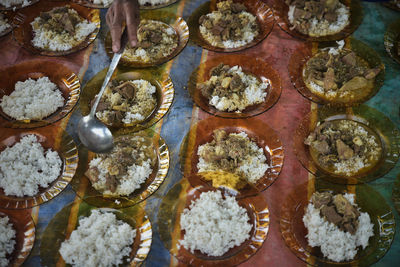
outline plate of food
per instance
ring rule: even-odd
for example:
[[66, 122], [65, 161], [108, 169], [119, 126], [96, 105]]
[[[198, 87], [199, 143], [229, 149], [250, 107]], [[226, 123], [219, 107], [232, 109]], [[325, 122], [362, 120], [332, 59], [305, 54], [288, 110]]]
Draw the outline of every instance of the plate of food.
[[72, 2], [74, 2], [83, 6], [91, 8], [98, 8], [96, 9], [108, 8], [113, 2], [113, 0], [72, 0]]
[[173, 4], [179, 1], [180, 0], [138, 0], [139, 6], [140, 4], [140, 9], [142, 9], [146, 10], [162, 8]]
[[[98, 154], [88, 151], [82, 147], [80, 153], [82, 155], [80, 163], [81, 166], [71, 185], [78, 195], [91, 205], [104, 207], [121, 208], [132, 206], [144, 200], [156, 191], [164, 181], [168, 173], [169, 167], [169, 149], [163, 138], [158, 134], [149, 129], [136, 133], [121, 135], [114, 135], [114, 145], [113, 149], [110, 153]], [[85, 184], [85, 188], [81, 187]]]
[[14, 10], [23, 8], [34, 4], [40, 1], [38, 0], [2, 0], [0, 4], [0, 10]]
[[[170, 77], [162, 75], [157, 75], [154, 71], [141, 69], [141, 70], [125, 72], [117, 70], [114, 74], [101, 100], [96, 112], [96, 117], [112, 129], [114, 134], [126, 132], [139, 131], [150, 127], [161, 119], [169, 110], [172, 104], [174, 96], [174, 88]], [[81, 97], [80, 106], [83, 116], [89, 114], [91, 106], [96, 96], [100, 89], [106, 74], [107, 68], [95, 76], [86, 84]]]
[[387, 7], [397, 11], [400, 11], [400, 1], [398, 0], [393, 0], [389, 1], [382, 4], [385, 5]]
[[302, 46], [293, 53], [290, 59], [288, 69], [291, 80], [296, 89], [305, 97], [312, 101], [322, 104], [328, 104], [338, 106], [350, 106], [362, 103], [373, 97], [380, 89], [384, 84], [385, 68], [378, 54], [371, 48], [362, 42], [352, 38], [345, 44], [344, 40], [339, 41], [335, 46], [330, 46], [322, 48], [316, 53], [312, 53], [312, 49], [308, 46]]
[[8, 78], [0, 81], [0, 126], [10, 128], [33, 128], [45, 126], [56, 122], [62, 119], [72, 111], [78, 102], [80, 95], [80, 82], [76, 74], [71, 71], [68, 67], [60, 63], [43, 59], [38, 59], [27, 61], [4, 68], [3, 72], [8, 73]]
[[42, 266], [55, 266], [60, 263], [75, 266], [137, 266], [141, 265], [149, 253], [152, 241], [152, 227], [147, 215], [140, 206], [119, 210], [107, 208], [98, 208], [91, 206], [84, 202], [73, 202], [65, 207], [54, 216], [44, 231], [41, 239], [40, 250], [40, 258]]
[[[177, 18], [175, 14], [158, 11], [152, 11], [141, 14], [141, 21], [138, 30], [138, 43], [136, 47], [132, 47], [128, 44], [120, 60], [120, 64], [131, 67], [139, 68], [155, 66], [162, 64], [172, 59], [180, 53], [185, 47], [189, 39], [189, 29], [185, 21], [180, 17]], [[105, 40], [105, 47], [107, 54], [111, 57], [113, 57], [111, 36], [109, 32], [108, 33]]]
[[293, 143], [294, 151], [299, 161], [308, 171], [317, 176], [335, 183], [348, 184], [355, 184], [368, 182], [381, 177], [395, 166], [399, 156], [400, 146], [400, 133], [396, 126], [383, 114], [376, 110], [365, 105], [361, 105], [349, 111], [344, 108], [334, 108], [324, 107], [318, 110], [316, 114], [310, 113], [304, 117], [295, 131]]
[[1, 37], [5, 36], [13, 30], [14, 26], [13, 22], [14, 14], [13, 12], [9, 11], [1, 11], [0, 14], [0, 37]]
[[22, 10], [16, 14], [14, 21], [16, 25], [13, 34], [17, 43], [32, 53], [41, 55], [52, 56], [58, 56], [71, 54], [85, 48], [95, 40], [100, 28], [100, 15], [99, 10], [87, 8], [71, 2], [42, 2], [29, 8]]
[[304, 1], [294, 0], [275, 0], [273, 6], [276, 21], [280, 28], [294, 37], [310, 41], [320, 42], [327, 41], [340, 40], [352, 34], [358, 27], [361, 23], [363, 18], [362, 6], [360, 0], [348, 1], [343, 0], [321, 1], [308, 0]]
[[230, 52], [239, 51], [254, 46], [266, 38], [272, 30], [274, 24], [273, 11], [263, 1], [255, 0], [242, 1], [240, 0], [229, 0], [225, 1], [217, 1], [207, 2], [202, 5], [192, 13], [188, 20], [190, 39], [205, 49], [220, 52]]
[[399, 19], [390, 24], [384, 36], [384, 42], [385, 48], [388, 54], [396, 61], [400, 64], [400, 29], [399, 31], [400, 25], [400, 19]]
[[2, 250], [0, 254], [0, 266], [21, 266], [29, 255], [34, 244], [35, 238], [35, 225], [32, 219], [30, 210], [20, 210], [0, 209], [0, 232], [2, 233], [2, 237], [0, 243]]
[[196, 266], [228, 266], [237, 265], [247, 260], [256, 253], [267, 237], [269, 226], [269, 211], [265, 199], [260, 195], [238, 200], [233, 197], [218, 190], [203, 186], [191, 187], [186, 178], [182, 180], [172, 188], [162, 200], [158, 217], [158, 224], [160, 236], [166, 248], [181, 262]]
[[352, 265], [369, 266], [382, 258], [389, 249], [393, 240], [395, 231], [395, 222], [392, 210], [383, 197], [368, 185], [359, 185], [351, 187], [312, 180], [310, 182], [300, 185], [291, 192], [282, 205], [280, 221], [280, 228], [283, 240], [290, 249], [297, 257], [311, 265], [320, 266], [347, 266]]
[[278, 100], [281, 94], [281, 80], [279, 74], [266, 62], [255, 58], [242, 55], [225, 55], [225, 56], [210, 59], [199, 65], [192, 73], [189, 80], [188, 87], [189, 92], [195, 103], [205, 111], [213, 115], [230, 118], [244, 118], [258, 115], [266, 111], [274, 105]]
[[46, 127], [36, 129], [31, 131], [7, 129], [1, 132], [0, 151], [0, 207], [12, 209], [22, 209], [31, 208], [46, 202], [57, 196], [70, 182], [76, 171], [78, 162], [78, 151], [72, 138], [65, 132], [55, 127], [52, 128]]
[[182, 171], [185, 177], [191, 177], [189, 180], [194, 187], [205, 182], [210, 186], [228, 188], [238, 191], [241, 196], [251, 195], [259, 193], [269, 187], [278, 177], [283, 166], [284, 153], [282, 143], [274, 130], [264, 123], [257, 119], [249, 118], [245, 120], [227, 119], [213, 117], [199, 122], [190, 129], [181, 146], [180, 153]]

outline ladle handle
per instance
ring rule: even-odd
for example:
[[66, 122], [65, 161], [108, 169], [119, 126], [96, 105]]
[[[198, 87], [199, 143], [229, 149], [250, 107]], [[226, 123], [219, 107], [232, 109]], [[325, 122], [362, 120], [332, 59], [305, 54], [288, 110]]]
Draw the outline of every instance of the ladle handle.
[[94, 117], [97, 107], [104, 92], [117, 66], [126, 46], [128, 42], [128, 37], [126, 28], [125, 26], [121, 39], [121, 46], [120, 50], [116, 53], [115, 52], [111, 62], [101, 88], [100, 92], [97, 94], [96, 99], [93, 106], [92, 107], [90, 112], [90, 116]]

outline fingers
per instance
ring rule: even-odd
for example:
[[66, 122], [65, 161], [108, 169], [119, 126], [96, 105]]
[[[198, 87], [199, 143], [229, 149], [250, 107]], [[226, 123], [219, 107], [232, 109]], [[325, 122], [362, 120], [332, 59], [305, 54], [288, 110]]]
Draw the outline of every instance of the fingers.
[[112, 5], [108, 10], [106, 16], [106, 21], [108, 26], [110, 30], [112, 41], [112, 49], [114, 53], [118, 52], [120, 50], [121, 42], [122, 31], [123, 17], [123, 11], [122, 6], [119, 1], [115, 1]]
[[137, 42], [137, 29], [139, 25], [140, 21], [140, 17], [138, 9], [135, 5], [129, 4], [125, 6], [126, 23], [128, 36], [128, 37], [130, 44], [132, 47], [136, 46]]

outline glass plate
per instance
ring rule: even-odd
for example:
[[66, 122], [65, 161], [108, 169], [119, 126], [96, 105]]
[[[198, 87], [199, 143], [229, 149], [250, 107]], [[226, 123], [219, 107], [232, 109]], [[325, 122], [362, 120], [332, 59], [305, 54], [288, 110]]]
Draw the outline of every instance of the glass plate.
[[400, 49], [399, 45], [400, 39], [400, 19], [399, 19], [390, 24], [384, 36], [384, 42], [385, 48], [388, 54], [396, 61], [400, 64]]
[[288, 12], [289, 8], [283, 0], [274, 0], [273, 8], [276, 21], [282, 30], [294, 37], [297, 38], [309, 41], [318, 42], [331, 41], [336, 40], [340, 40], [350, 35], [358, 28], [361, 23], [363, 19], [363, 12], [361, 2], [360, 0], [355, 0], [349, 1], [341, 0], [341, 2], [350, 8], [350, 24], [344, 28], [341, 32], [337, 33], [337, 34], [319, 37], [311, 37], [307, 35], [303, 34], [298, 31], [294, 29], [292, 30], [290, 24], [288, 20]]
[[[154, 66], [162, 64], [171, 60], [179, 54], [186, 46], [188, 42], [189, 38], [189, 29], [187, 24], [185, 20], [180, 17], [176, 17], [176, 15], [171, 13], [164, 12], [157, 10], [158, 11], [147, 12], [141, 14], [141, 19], [144, 19], [160, 21], [170, 26], [174, 29], [177, 34], [179, 38], [178, 45], [174, 51], [168, 56], [160, 59], [154, 62], [144, 62], [135, 60], [124, 54], [122, 56], [119, 64], [126, 66], [137, 68], [142, 68]], [[108, 32], [106, 36], [105, 43], [105, 48], [108, 55], [111, 59], [114, 54], [112, 51], [112, 42], [110, 32]]]
[[[281, 94], [282, 89], [281, 86], [281, 80], [279, 74], [266, 62], [256, 58], [243, 55], [223, 55], [225, 56], [210, 59], [198, 66], [192, 73], [189, 80], [188, 87], [189, 93], [196, 104], [202, 109], [212, 115], [229, 118], [245, 118], [258, 115], [270, 109], [278, 100]], [[243, 72], [254, 75], [269, 87], [266, 89], [268, 93], [264, 102], [256, 105], [253, 105], [247, 108], [240, 113], [234, 112], [226, 112], [220, 111], [213, 106], [209, 104], [209, 100], [205, 97], [197, 87], [197, 84], [204, 82], [210, 78], [209, 72], [214, 67], [218, 66], [221, 63], [226, 64], [232, 67], [237, 65], [242, 67]]]
[[[156, 150], [157, 160], [155, 167], [152, 173], [141, 187], [128, 196], [113, 197], [109, 196], [103, 196], [103, 194], [92, 187], [89, 179], [85, 175], [86, 170], [87, 172], [89, 161], [95, 157], [95, 153], [89, 151], [81, 145], [79, 151], [80, 161], [77, 173], [71, 183], [72, 187], [78, 196], [91, 205], [99, 207], [123, 208], [132, 206], [146, 199], [158, 189], [165, 179], [168, 173], [170, 161], [169, 150], [167, 145], [162, 137], [151, 130], [147, 129], [138, 133], [133, 133], [129, 135], [141, 136], [148, 140]], [[114, 135], [115, 138], [122, 135]]]
[[41, 120], [15, 120], [4, 113], [0, 106], [0, 126], [10, 128], [33, 128], [45, 126], [56, 122], [68, 115], [73, 110], [79, 99], [80, 95], [80, 83], [78, 77], [69, 68], [62, 64], [44, 59], [40, 58], [29, 61], [25, 61], [19, 64], [10, 66], [4, 69], [3, 71], [8, 74], [7, 79], [0, 80], [0, 99], [5, 95], [9, 95], [14, 91], [16, 82], [20, 81], [24, 81], [29, 78], [36, 79], [45, 76], [49, 77], [50, 80], [58, 86], [64, 98], [64, 106], [59, 108], [51, 115]]
[[136, 229], [136, 236], [134, 242], [131, 247], [132, 251], [129, 257], [124, 258], [125, 262], [130, 261], [129, 266], [140, 266], [146, 258], [150, 250], [152, 239], [152, 229], [151, 224], [144, 210], [139, 206], [132, 207], [127, 209], [118, 210], [107, 208], [98, 208], [90, 205], [84, 202], [77, 204], [73, 202], [65, 207], [53, 217], [53, 218], [47, 226], [43, 233], [40, 248], [40, 257], [42, 266], [63, 266], [65, 265], [64, 261], [58, 251], [62, 242], [70, 236], [71, 232], [77, 228], [78, 220], [80, 216], [86, 217], [90, 215], [92, 209], [97, 209], [114, 213], [118, 219], [128, 223], [131, 227]]
[[[300, 259], [311, 265], [320, 266], [368, 266], [376, 262], [383, 257], [390, 247], [394, 237], [395, 229], [395, 221], [394, 216], [390, 207], [379, 193], [367, 185], [360, 185], [348, 188], [348, 186], [328, 183], [320, 180], [315, 181], [315, 189], [307, 189], [314, 181], [310, 179], [309, 184], [304, 183], [293, 190], [286, 199], [282, 205], [280, 224], [280, 228], [283, 240], [293, 253]], [[335, 193], [351, 193], [355, 194], [355, 200], [362, 212], [366, 212], [371, 216], [371, 221], [374, 225], [374, 236], [369, 239], [369, 245], [363, 250], [359, 250], [354, 260], [345, 262], [334, 262], [329, 260], [324, 257], [319, 248], [313, 248], [309, 247], [306, 237], [307, 232], [302, 219], [304, 215], [304, 210], [308, 203], [309, 199], [314, 191], [332, 191]]]
[[190, 205], [191, 201], [197, 198], [203, 192], [218, 190], [209, 188], [203, 186], [191, 187], [186, 179], [182, 179], [166, 194], [161, 203], [158, 215], [158, 224], [160, 237], [167, 249], [179, 260], [187, 264], [194, 266], [230, 266], [237, 265], [247, 260], [256, 253], [266, 239], [269, 228], [270, 219], [269, 218], [269, 212], [265, 198], [260, 195], [255, 196], [238, 200], [239, 205], [247, 210], [247, 213], [253, 226], [250, 234], [251, 237], [238, 246], [232, 248], [222, 256], [218, 257], [207, 256], [196, 250], [193, 254], [182, 246], [178, 247], [179, 240], [183, 238], [184, 233], [180, 228], [180, 216], [182, 211]]
[[[369, 94], [364, 97], [354, 101], [350, 101], [346, 102], [334, 100], [335, 101], [329, 101], [320, 97], [312, 92], [310, 90], [306, 85], [303, 79], [303, 67], [309, 59], [313, 57], [312, 49], [310, 45], [303, 45], [297, 48], [290, 58], [288, 69], [289, 75], [294, 86], [298, 91], [301, 94], [308, 99], [319, 104], [328, 104], [338, 106], [350, 106], [362, 103], [373, 97], [380, 89], [383, 86], [385, 74], [385, 67], [376, 51], [364, 43], [356, 39], [351, 37], [349, 41], [349, 48], [362, 58], [369, 64], [370, 68], [380, 67], [381, 71], [375, 78], [373, 90]], [[320, 49], [337, 46], [337, 44], [330, 46], [325, 46], [328, 44], [322, 44], [326, 47], [320, 47]]]
[[392, 195], [392, 200], [394, 204], [395, 208], [400, 215], [400, 174], [399, 174], [396, 179], [393, 186]]
[[147, 10], [157, 9], [165, 7], [173, 4], [179, 1], [180, 0], [171, 0], [169, 1], [164, 4], [157, 5], [153, 6], [149, 6], [143, 5], [145, 6], [140, 6], [140, 9]]
[[[156, 123], [167, 114], [172, 104], [174, 97], [174, 89], [172, 81], [169, 76], [159, 75], [152, 69], [144, 69], [132, 71], [118, 67], [111, 79], [124, 80], [124, 81], [129, 80], [143, 79], [148, 81], [157, 89], [156, 94], [158, 102], [157, 108], [153, 112], [145, 121], [135, 124], [129, 124], [109, 125], [113, 134], [117, 134], [129, 133], [135, 131], [139, 131], [150, 127]], [[88, 115], [90, 111], [90, 104], [99, 91], [104, 80], [108, 68], [105, 68], [94, 76], [85, 86], [82, 92], [80, 104], [80, 108], [83, 116]]]
[[34, 244], [35, 238], [35, 225], [32, 219], [30, 210], [18, 210], [0, 209], [0, 217], [7, 216], [9, 217], [9, 223], [12, 223], [13, 227], [16, 232], [16, 242], [13, 253], [6, 258], [9, 259], [9, 266], [21, 266], [26, 259], [29, 255], [31, 251]]
[[[245, 120], [228, 119], [224, 119], [216, 117], [212, 117], [207, 119], [203, 120], [192, 126], [181, 145], [180, 152], [181, 170], [185, 177], [192, 176], [189, 180], [193, 187], [206, 183], [196, 175], [198, 173], [197, 164], [200, 158], [197, 154], [199, 146], [213, 140], [213, 131], [217, 129], [222, 129], [229, 133], [237, 133], [243, 131], [251, 138], [255, 139], [258, 146], [262, 148], [267, 160], [269, 167], [262, 178], [261, 177], [255, 185], [248, 184], [245, 188], [238, 190], [241, 197], [257, 194], [270, 186], [278, 177], [283, 167], [284, 155], [283, 145], [275, 131], [266, 124], [259, 120], [254, 118], [249, 118]], [[210, 187], [212, 182], [207, 182]]]
[[23, 130], [3, 129], [0, 134], [0, 151], [2, 151], [8, 146], [12, 146], [24, 136], [30, 134], [35, 134], [45, 149], [50, 148], [57, 152], [63, 162], [60, 176], [46, 188], [39, 188], [39, 193], [34, 196], [27, 196], [23, 197], [9, 196], [5, 195], [3, 189], [0, 187], [0, 207], [11, 209], [24, 209], [33, 207], [44, 203], [54, 198], [69, 184], [76, 171], [78, 163], [78, 151], [73, 140], [66, 132], [61, 130], [57, 127], [46, 127], [33, 130]]
[[[34, 54], [50, 56], [58, 56], [67, 55], [76, 52], [85, 48], [95, 40], [100, 28], [100, 14], [99, 10], [87, 8], [71, 2], [63, 2], [41, 1], [40, 3], [31, 7], [24, 9], [17, 13], [14, 19], [15, 28], [13, 32], [14, 38], [18, 44]], [[80, 16], [93, 23], [96, 23], [96, 28], [83, 42], [69, 50], [65, 51], [47, 51], [34, 47], [31, 42], [33, 38], [33, 31], [30, 23], [42, 12], [48, 11], [56, 7], [67, 6], [67, 5], [76, 10]]]
[[14, 17], [14, 12], [10, 11], [2, 11], [0, 12], [8, 21], [6, 22], [12, 26], [3, 32], [0, 32], [0, 37], [6, 36], [8, 33], [12, 32], [12, 31], [14, 27], [13, 23]]
[[[301, 163], [308, 171], [317, 176], [334, 183], [347, 184], [356, 184], [369, 182], [383, 176], [393, 168], [396, 164], [399, 156], [400, 148], [400, 133], [396, 126], [382, 113], [366, 105], [361, 105], [348, 110], [341, 108], [336, 108], [324, 107], [318, 110], [318, 114], [314, 114], [310, 113], [304, 117], [296, 129], [293, 139], [293, 144], [294, 152]], [[380, 137], [383, 148], [382, 157], [375, 167], [368, 171], [352, 177], [348, 177], [337, 175], [323, 171], [313, 160], [310, 154], [309, 149], [304, 143], [305, 138], [315, 129], [317, 122], [322, 122], [338, 119], [347, 119], [359, 122], [367, 126], [375, 132]]]
[[240, 51], [254, 46], [263, 40], [269, 35], [273, 28], [275, 22], [272, 9], [268, 6], [262, 1], [256, 0], [236, 0], [233, 2], [239, 2], [245, 5], [248, 11], [257, 17], [257, 21], [260, 28], [260, 34], [256, 36], [254, 40], [248, 44], [244, 46], [235, 48], [221, 48], [210, 45], [201, 35], [199, 29], [199, 18], [203, 15], [207, 14], [216, 9], [216, 1], [207, 2], [203, 4], [192, 13], [188, 20], [189, 29], [190, 35], [190, 39], [200, 46], [208, 50], [219, 52], [231, 52]]
[[16, 9], [15, 10], [23, 8], [34, 4], [40, 1], [38, 0], [29, 0], [29, 4], [25, 6], [22, 6], [23, 4], [14, 5], [10, 7], [6, 8], [6, 7], [0, 4], [0, 10], [12, 10]]

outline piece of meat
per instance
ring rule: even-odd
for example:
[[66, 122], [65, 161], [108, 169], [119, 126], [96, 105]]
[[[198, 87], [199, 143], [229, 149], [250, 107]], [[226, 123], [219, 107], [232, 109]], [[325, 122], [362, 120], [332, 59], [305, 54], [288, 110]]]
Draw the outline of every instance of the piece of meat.
[[336, 88], [337, 86], [335, 82], [335, 73], [333, 68], [328, 68], [327, 73], [326, 71], [323, 83], [324, 81], [324, 89], [328, 90]]
[[329, 144], [325, 141], [315, 141], [312, 143], [312, 147], [320, 153], [320, 154], [325, 155], [329, 153], [330, 153], [330, 149]]
[[97, 107], [96, 111], [100, 112], [106, 110], [110, 108], [110, 106], [107, 102], [100, 100], [100, 101]]
[[368, 82], [366, 78], [358, 76], [356, 76], [347, 82], [343, 84], [339, 91], [354, 91], [359, 90], [366, 87], [368, 84]]
[[159, 32], [151, 32], [150, 39], [151, 42], [156, 44], [160, 42], [162, 39], [162, 34]]
[[218, 25], [214, 25], [211, 30], [211, 32], [215, 35], [220, 35], [224, 29], [224, 28]]
[[351, 52], [341, 58], [342, 61], [346, 64], [351, 66], [355, 66], [356, 64], [356, 54], [353, 52]]
[[231, 11], [232, 9], [233, 13], [239, 13], [243, 11], [246, 11], [246, 9], [245, 5], [244, 5], [240, 3], [233, 3], [231, 6]]
[[336, 146], [338, 154], [339, 159], [343, 160], [347, 160], [353, 157], [354, 155], [354, 151], [347, 145], [342, 141], [342, 140], [338, 139], [336, 141]]
[[64, 28], [70, 35], [74, 35], [75, 33], [75, 29], [72, 23], [68, 14], [69, 13], [65, 13], [65, 15], [64, 13], [61, 19], [61, 22], [64, 27]]
[[117, 181], [113, 175], [106, 174], [105, 179], [106, 177], [106, 188], [113, 193], [115, 192], [118, 184], [117, 185]]
[[364, 77], [369, 80], [369, 79], [373, 79], [374, 78], [380, 73], [381, 69], [382, 68], [376, 67], [378, 68], [369, 69], [364, 73]]
[[318, 193], [320, 192], [315, 192], [312, 197], [312, 202], [315, 208], [319, 209], [320, 208], [325, 205], [328, 205], [332, 200], [332, 194], [328, 192], [324, 192]]
[[333, 23], [337, 21], [338, 17], [336, 13], [337, 12], [328, 12], [324, 14], [324, 20], [325, 18], [328, 22]]
[[120, 90], [121, 95], [127, 99], [130, 99], [134, 97], [135, 93], [135, 88], [132, 84], [128, 83], [126, 83]]
[[144, 49], [148, 48], [152, 46], [152, 43], [148, 41], [143, 41], [139, 43], [139, 47], [144, 48]]
[[203, 15], [199, 18], [199, 23], [200, 25], [203, 24], [203, 23], [206, 19], [206, 17], [207, 16]]
[[335, 224], [336, 225], [338, 225], [342, 219], [342, 218], [343, 217], [338, 214], [333, 206], [323, 206], [320, 211], [321, 211], [321, 215], [325, 217], [327, 220], [328, 221]]
[[235, 74], [232, 78], [231, 82], [230, 83], [230, 89], [235, 92], [242, 91], [242, 88], [243, 90], [245, 86], [242, 81], [241, 77], [237, 74]]
[[40, 12], [40, 18], [44, 20], [45, 21], [49, 20], [50, 18], [51, 20], [51, 15], [47, 12]]
[[353, 235], [356, 233], [356, 229], [355, 225], [351, 224], [353, 223], [348, 222], [346, 223], [344, 223], [341, 228], [344, 228], [342, 229], [346, 232], [348, 232]]

